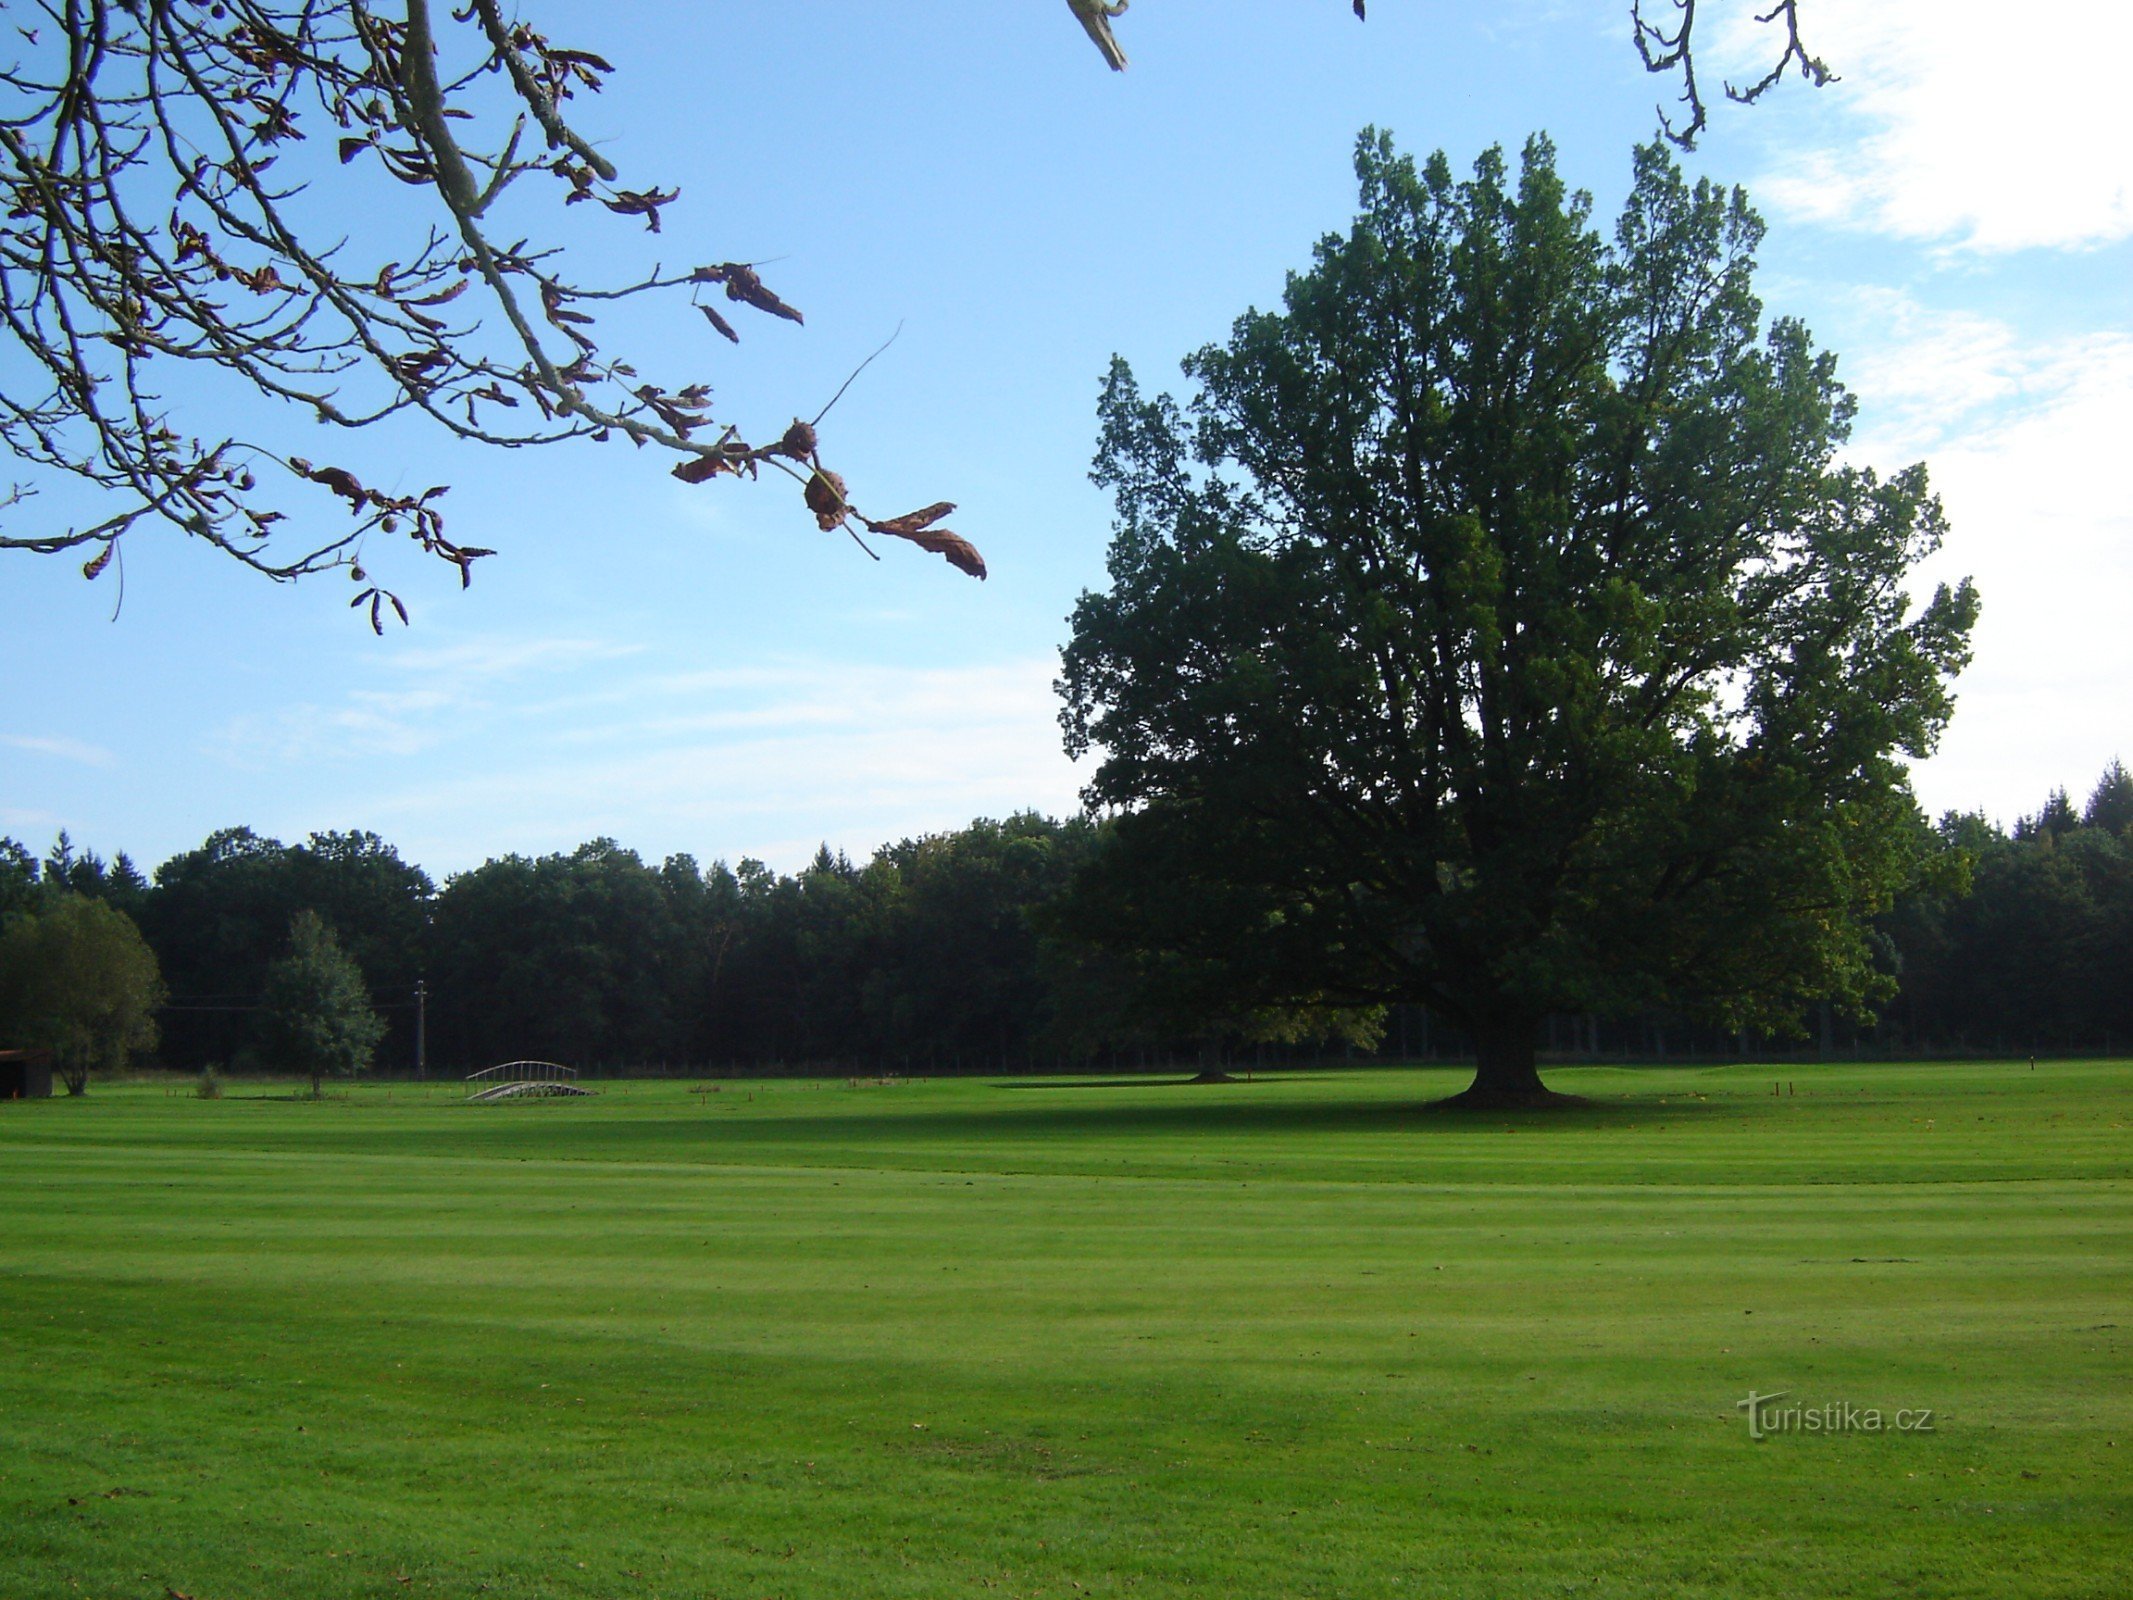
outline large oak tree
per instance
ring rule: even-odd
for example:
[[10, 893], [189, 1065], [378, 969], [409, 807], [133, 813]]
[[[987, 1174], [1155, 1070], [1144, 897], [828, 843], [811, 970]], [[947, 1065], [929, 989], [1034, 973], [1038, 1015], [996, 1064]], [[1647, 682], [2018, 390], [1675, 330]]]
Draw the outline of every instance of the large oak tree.
[[1096, 480], [1117, 494], [1109, 588], [1078, 603], [1061, 683], [1069, 749], [1103, 751], [1087, 800], [1122, 815], [1083, 891], [1110, 940], [1253, 1005], [1424, 1003], [1460, 1021], [1478, 1044], [1472, 1103], [1538, 1102], [1535, 1031], [1548, 1012], [1672, 1008], [1732, 1025], [1781, 1029], [1813, 1000], [1864, 1008], [1889, 985], [1873, 965], [1867, 923], [1917, 871], [1921, 833], [1901, 758], [1926, 754], [1947, 718], [1978, 602], [1967, 583], [1913, 604], [1906, 582], [1944, 530], [1922, 466], [1884, 476], [1841, 460], [1853, 403], [1799, 321], [1765, 318], [1750, 285], [1762, 226], [1740, 192], [1686, 182], [1660, 141], [1636, 152], [1633, 186], [1610, 240], [1592, 226], [1590, 198], [1565, 191], [1548, 140], [1531, 140], [1517, 172], [1493, 150], [1460, 182], [1441, 154], [1420, 166], [1369, 131], [1357, 151], [1362, 213], [1289, 281], [1281, 311], [1251, 313], [1184, 365], [1199, 390], [1187, 405], [1144, 397], [1122, 361], [1105, 385]]

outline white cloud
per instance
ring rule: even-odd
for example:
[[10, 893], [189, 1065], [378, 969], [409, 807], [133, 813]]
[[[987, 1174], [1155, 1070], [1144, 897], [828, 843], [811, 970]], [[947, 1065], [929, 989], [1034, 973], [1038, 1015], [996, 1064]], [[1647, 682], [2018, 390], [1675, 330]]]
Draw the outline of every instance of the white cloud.
[[16, 735], [0, 735], [0, 744], [29, 752], [96, 767], [111, 767], [117, 759], [108, 749], [71, 738]]
[[481, 775], [377, 796], [382, 815], [465, 817], [533, 848], [556, 848], [598, 832], [634, 841], [662, 835], [673, 848], [794, 858], [825, 838], [858, 852], [904, 834], [961, 826], [973, 817], [1035, 806], [1059, 811], [1075, 805], [1076, 773], [1059, 749], [1049, 658], [946, 668], [852, 666], [821, 662], [636, 679], [618, 697], [633, 710], [568, 730], [569, 757], [557, 760], [553, 748], [520, 747], [512, 759]]
[[246, 714], [230, 719], [207, 739], [208, 752], [233, 766], [250, 773], [331, 760], [415, 755], [437, 748], [451, 736], [450, 711], [464, 715], [475, 708], [466, 692], [419, 688], [398, 694], [352, 691], [343, 705], [327, 707], [309, 703], [284, 707], [267, 714]]
[[1930, 310], [1899, 290], [1857, 289], [1845, 296], [1847, 319], [1876, 332], [1870, 340], [1847, 340], [1840, 374], [1861, 400], [1863, 429], [1878, 454], [1914, 455], [1978, 420], [1979, 411], [2002, 405], [2047, 382], [2036, 350], [2024, 347], [2005, 322], [1968, 310]]
[[552, 672], [640, 654], [641, 646], [588, 638], [551, 638], [491, 634], [466, 637], [444, 645], [410, 645], [393, 652], [390, 665], [402, 672], [426, 678], [460, 682], [475, 679], [522, 677], [530, 672]]
[[[2112, 757], [2133, 757], [2133, 521], [2123, 488], [2125, 430], [2133, 411], [2133, 336], [2108, 334], [2017, 353], [2011, 339], [1987, 329], [1986, 345], [1999, 351], [1965, 392], [1977, 401], [1966, 413], [1957, 407], [1927, 457], [1952, 525], [1946, 548], [1927, 568], [1933, 578], [1975, 577], [1983, 602], [1972, 667], [1958, 684], [1959, 710], [1938, 754], [1918, 770], [1918, 787], [1930, 810], [1978, 808], [2007, 819], [2036, 808], [2054, 784], [2084, 792]], [[1879, 354], [1889, 374], [1929, 375], [1944, 344], [1928, 318], [1914, 368], [1898, 346]]]
[[888, 841], [1033, 807], [1057, 814], [1075, 810], [1080, 776], [1059, 748], [1051, 656], [927, 668], [792, 657], [721, 669], [676, 669], [656, 651], [550, 677], [526, 673], [509, 694], [433, 691], [419, 704], [367, 689], [337, 705], [296, 708], [265, 722], [225, 729], [224, 753], [294, 767], [335, 767], [344, 801], [439, 873], [465, 867], [499, 852], [548, 853], [606, 834], [656, 857], [683, 849], [706, 859], [754, 854], [784, 868], [798, 866], [824, 839], [859, 856]]
[[[438, 750], [466, 737], [469, 729], [497, 718], [529, 719], [553, 714], [560, 705], [608, 698], [582, 689], [588, 675], [642, 653], [643, 646], [588, 638], [529, 638], [517, 635], [475, 635], [446, 643], [402, 647], [365, 674], [376, 687], [349, 690], [338, 704], [295, 703], [264, 714], [244, 713], [223, 723], [205, 741], [210, 753], [238, 769], [257, 772], [311, 763], [412, 756]], [[527, 686], [545, 682], [555, 687], [550, 698], [528, 695]]]
[[[1943, 0], [1824, 1], [1802, 14], [1806, 43], [1839, 73], [1842, 81], [1810, 96], [1813, 116], [1787, 119], [1791, 129], [1825, 126], [1833, 116], [1843, 137], [1796, 148], [1754, 186], [1757, 197], [1792, 215], [1990, 252], [2095, 246], [2133, 236], [2133, 100], [2122, 80], [2133, 51], [2133, 9], [2118, 0], [2078, 0], [2026, 15]], [[1770, 33], [1750, 22], [1746, 4], [1732, 12], [1722, 40], [1724, 65], [1736, 82], [1759, 75], [1771, 53]]]
[[2018, 424], [2091, 395], [2111, 396], [2116, 376], [2133, 369], [2133, 334], [2110, 329], [2040, 340], [2024, 340], [2008, 322], [1975, 310], [1930, 308], [1903, 291], [1862, 286], [1841, 295], [1844, 359], [1839, 373], [1861, 402], [1854, 456], [1888, 465], [1946, 447], [1972, 448]]

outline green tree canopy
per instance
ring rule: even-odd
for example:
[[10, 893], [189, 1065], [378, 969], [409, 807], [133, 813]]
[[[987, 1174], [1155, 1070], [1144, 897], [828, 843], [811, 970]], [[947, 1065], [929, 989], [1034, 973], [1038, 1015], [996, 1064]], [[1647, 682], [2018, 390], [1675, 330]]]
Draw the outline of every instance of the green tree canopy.
[[[2009, 836], [1980, 814], [1949, 814], [1939, 823], [1939, 846], [1964, 866], [1957, 894], [1935, 889], [1906, 897], [1886, 923], [1901, 962], [1900, 1042], [1996, 1052], [2112, 1047], [2133, 1033], [2133, 837], [2111, 827], [2109, 809], [2125, 771], [2115, 760], [2102, 776], [2085, 816], [2056, 829], [2025, 816]], [[2066, 791], [2059, 789], [2038, 815], [2060, 817]]]
[[[260, 996], [270, 965], [285, 952], [291, 918], [302, 909], [316, 911], [360, 967], [371, 994], [405, 999], [424, 969], [433, 884], [422, 870], [402, 860], [395, 848], [370, 831], [320, 832], [293, 847], [240, 826], [217, 830], [200, 846], [163, 862], [138, 917], [157, 954], [180, 1003], [244, 1004]], [[244, 1042], [243, 1012], [203, 1009], [178, 1012], [171, 1017], [164, 1046], [167, 1058], [193, 1066], [229, 1060]], [[411, 1039], [396, 1044], [398, 1059]]]
[[37, 856], [24, 845], [11, 837], [0, 836], [0, 919], [14, 912], [32, 910], [39, 899], [40, 868]]
[[[1547, 1011], [1665, 1007], [1732, 1026], [1783, 1027], [1817, 998], [1861, 1008], [1890, 986], [1872, 962], [1868, 922], [1915, 873], [1923, 838], [1900, 758], [1926, 754], [1949, 714], [1977, 603], [1967, 583], [1914, 607], [1905, 582], [1944, 530], [1922, 466], [1887, 476], [1838, 461], [1854, 404], [1800, 322], [1764, 319], [1750, 284], [1762, 226], [1741, 192], [1686, 181], [1660, 142], [1637, 150], [1632, 188], [1610, 241], [1591, 226], [1589, 197], [1565, 192], [1547, 139], [1530, 140], [1517, 174], [1492, 150], [1459, 182], [1441, 153], [1420, 167], [1371, 130], [1357, 150], [1362, 214], [1289, 281], [1280, 312], [1252, 312], [1185, 364], [1200, 390], [1188, 407], [1144, 397], [1121, 360], [1104, 387], [1096, 480], [1117, 495], [1109, 588], [1078, 603], [1061, 684], [1069, 750], [1105, 752], [1086, 797], [1123, 815], [1088, 889], [1122, 908], [1106, 938], [1161, 947], [1220, 971], [1234, 996], [1262, 1005], [1420, 1001], [1460, 1021], [1478, 1043], [1477, 1104], [1539, 1101], [1534, 1034]], [[1132, 916], [1130, 885], [1169, 873], [1160, 916]]]
[[289, 952], [270, 967], [256, 1026], [259, 1049], [270, 1066], [308, 1075], [316, 1097], [326, 1076], [354, 1076], [368, 1067], [386, 1025], [374, 1009], [360, 969], [316, 912], [305, 910], [291, 919]]
[[2129, 774], [2122, 761], [2114, 758], [2100, 778], [2083, 811], [2083, 824], [2123, 837], [2133, 828], [2133, 774]]
[[674, 908], [674, 890], [692, 875], [679, 867], [671, 880], [611, 839], [597, 839], [570, 853], [539, 857], [504, 856], [451, 879], [437, 898], [433, 938], [439, 1058], [482, 1065], [529, 1055], [588, 1066], [597, 1059], [654, 1060], [683, 1053], [679, 1021], [702, 949], [686, 940]]
[[83, 1094], [91, 1071], [120, 1068], [132, 1052], [152, 1048], [157, 1038], [153, 1012], [165, 997], [155, 957], [131, 919], [102, 901], [63, 891], [33, 911], [14, 913], [0, 932], [0, 1035], [9, 1044], [49, 1049], [70, 1094]]

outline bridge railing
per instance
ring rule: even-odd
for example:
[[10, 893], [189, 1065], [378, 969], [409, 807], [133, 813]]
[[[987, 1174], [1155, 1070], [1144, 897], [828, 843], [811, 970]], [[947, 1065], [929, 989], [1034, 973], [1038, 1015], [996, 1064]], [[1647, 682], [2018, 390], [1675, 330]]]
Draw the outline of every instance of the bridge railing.
[[578, 1075], [576, 1069], [554, 1062], [523, 1060], [500, 1064], [471, 1073], [465, 1078], [466, 1098], [471, 1099], [511, 1084], [573, 1084]]

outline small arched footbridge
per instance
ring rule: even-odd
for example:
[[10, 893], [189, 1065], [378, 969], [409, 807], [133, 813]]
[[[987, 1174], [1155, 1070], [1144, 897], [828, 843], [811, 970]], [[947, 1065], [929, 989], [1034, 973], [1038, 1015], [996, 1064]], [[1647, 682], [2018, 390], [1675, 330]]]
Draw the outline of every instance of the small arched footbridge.
[[494, 1103], [508, 1100], [590, 1096], [595, 1092], [576, 1084], [577, 1070], [557, 1063], [527, 1060], [501, 1064], [470, 1074], [466, 1080], [466, 1103]]

